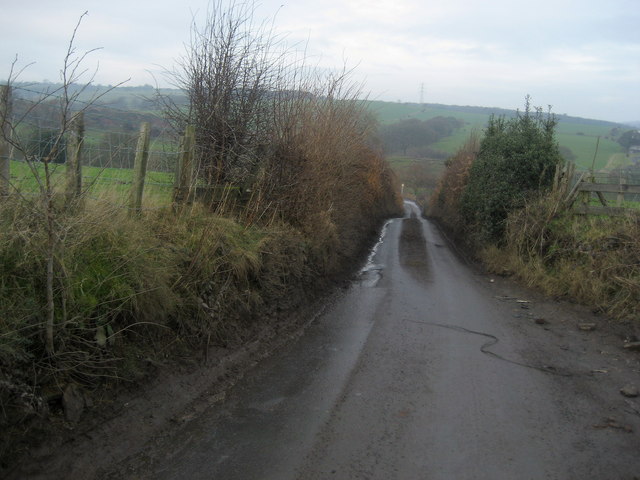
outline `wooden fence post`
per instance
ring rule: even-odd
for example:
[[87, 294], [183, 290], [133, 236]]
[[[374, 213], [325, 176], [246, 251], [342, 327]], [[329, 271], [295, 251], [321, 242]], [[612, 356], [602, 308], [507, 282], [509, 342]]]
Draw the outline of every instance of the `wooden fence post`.
[[9, 119], [11, 111], [11, 103], [10, 99], [11, 93], [11, 87], [8, 85], [0, 85], [0, 196], [8, 195], [10, 186], [10, 146], [8, 141], [9, 133]]
[[[591, 200], [591, 191], [587, 190], [580, 190], [580, 200], [583, 205], [588, 206]], [[585, 177], [584, 180], [586, 182], [594, 183], [595, 181], [593, 174], [593, 172], [591, 172], [589, 176]]]
[[620, 189], [617, 194], [616, 201], [616, 206], [618, 207], [622, 207], [624, 202], [624, 194], [622, 188], [623, 183], [622, 182], [622, 173], [620, 170], [619, 177], [619, 183]]
[[66, 173], [66, 193], [67, 201], [69, 202], [79, 197], [82, 192], [82, 160], [81, 156], [84, 137], [84, 119], [83, 112], [81, 111], [74, 115], [70, 123], [70, 127], [69, 136], [67, 144]]
[[142, 206], [142, 202], [145, 179], [149, 153], [150, 133], [150, 126], [149, 122], [143, 122], [141, 126], [136, 150], [133, 174], [133, 180], [131, 188], [129, 205], [131, 214], [140, 213]]
[[174, 204], [189, 203], [193, 200], [192, 184], [193, 180], [195, 149], [195, 127], [192, 125], [188, 125], [185, 130], [185, 134], [182, 138], [179, 160], [178, 161], [174, 186]]

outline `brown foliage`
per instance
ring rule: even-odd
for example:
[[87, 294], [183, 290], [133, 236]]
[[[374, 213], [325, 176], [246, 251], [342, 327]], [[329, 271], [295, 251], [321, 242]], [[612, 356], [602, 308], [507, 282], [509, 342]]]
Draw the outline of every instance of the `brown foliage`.
[[471, 167], [478, 153], [480, 141], [478, 134], [473, 132], [462, 147], [455, 154], [446, 161], [446, 169], [437, 187], [431, 197], [429, 204], [429, 214], [439, 219], [444, 225], [455, 233], [460, 233], [464, 227], [463, 221], [459, 209], [459, 203], [462, 194], [467, 185]]
[[381, 218], [399, 212], [401, 203], [395, 179], [380, 152], [371, 147], [371, 138], [375, 130], [375, 121], [366, 109], [365, 101], [356, 99], [359, 90], [347, 81], [344, 73], [326, 80], [318, 87], [293, 95], [285, 102], [280, 101], [279, 114], [276, 119], [271, 148], [262, 161], [263, 165], [253, 188], [254, 196], [247, 208], [250, 218], [277, 219], [290, 224], [307, 235], [314, 244], [325, 251], [342, 250], [346, 256], [361, 242], [363, 234], [369, 231]]

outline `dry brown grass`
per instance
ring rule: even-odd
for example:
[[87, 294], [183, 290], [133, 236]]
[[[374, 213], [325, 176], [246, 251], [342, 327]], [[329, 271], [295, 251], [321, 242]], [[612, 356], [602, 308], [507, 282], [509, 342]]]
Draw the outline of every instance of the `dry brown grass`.
[[[348, 82], [344, 75], [337, 75], [300, 91], [312, 92], [298, 95], [280, 106], [280, 117], [276, 122], [278, 128], [274, 130], [273, 148], [258, 179], [254, 201], [249, 207], [253, 217], [277, 219], [298, 229], [319, 249], [339, 252], [347, 257], [361, 244], [364, 232], [368, 232], [381, 218], [401, 212], [401, 201], [394, 176], [379, 151], [370, 146], [376, 130], [376, 122], [366, 109], [368, 104], [357, 98], [360, 90]], [[324, 263], [330, 266], [335, 259], [326, 258]]]
[[[504, 245], [498, 246], [492, 244], [482, 248], [477, 254], [490, 271], [503, 275], [514, 275], [528, 285], [537, 288], [550, 295], [568, 297], [618, 318], [630, 318], [638, 320], [640, 316], [640, 218], [634, 214], [623, 217], [599, 217], [577, 216], [566, 210], [567, 179], [573, 175], [570, 167], [563, 177], [557, 171], [554, 191], [542, 196], [529, 198], [524, 207], [511, 213], [507, 219]], [[458, 153], [447, 162], [447, 168], [438, 188], [431, 198], [429, 213], [456, 235], [457, 239], [471, 248], [477, 248], [459, 212], [459, 199], [467, 184], [470, 167], [474, 160], [479, 138], [473, 136]]]
[[506, 247], [502, 248], [490, 247], [483, 252], [482, 258], [491, 270], [498, 273], [512, 273], [529, 285], [538, 288], [550, 295], [568, 297], [618, 318], [629, 318], [638, 320], [640, 316], [640, 219], [636, 214], [623, 217], [599, 217], [577, 216], [558, 209], [558, 198], [551, 196], [532, 201], [521, 211], [511, 215], [508, 222]]
[[434, 217], [455, 235], [460, 236], [464, 233], [465, 227], [460, 211], [460, 200], [468, 182], [470, 169], [478, 153], [480, 142], [479, 134], [473, 132], [462, 147], [451, 157], [446, 162], [446, 169], [437, 187], [431, 197], [429, 203], [428, 214]]

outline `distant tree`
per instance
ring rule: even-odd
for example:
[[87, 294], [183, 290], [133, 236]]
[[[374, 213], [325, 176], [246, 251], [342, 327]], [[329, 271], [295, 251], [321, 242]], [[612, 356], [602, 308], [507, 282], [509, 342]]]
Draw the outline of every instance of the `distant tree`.
[[577, 157], [570, 148], [569, 148], [565, 146], [559, 146], [559, 151], [561, 155], [565, 162], [569, 163], [570, 162], [575, 162], [577, 158]]
[[125, 119], [123, 123], [122, 124], [122, 130], [126, 133], [130, 133], [135, 131], [136, 130], [135, 127], [130, 119]]
[[407, 156], [409, 149], [418, 149], [427, 147], [441, 139], [450, 135], [458, 128], [462, 126], [462, 122], [453, 117], [444, 117], [440, 116], [428, 120], [410, 119], [402, 120], [393, 124], [382, 126], [379, 131], [386, 153], [392, 153], [396, 152]]
[[416, 192], [427, 189], [432, 189], [438, 184], [438, 176], [433, 171], [433, 169], [423, 163], [414, 163], [407, 168], [405, 172], [400, 172], [399, 178], [405, 185], [405, 189], [410, 189]]
[[640, 131], [636, 130], [628, 130], [622, 134], [618, 140], [618, 143], [624, 148], [628, 150], [630, 147], [640, 145]]
[[417, 119], [408, 119], [386, 126], [381, 129], [381, 137], [387, 152], [399, 152], [406, 156], [408, 148], [413, 146], [426, 145], [434, 141], [430, 134], [427, 135], [423, 126], [423, 122]]

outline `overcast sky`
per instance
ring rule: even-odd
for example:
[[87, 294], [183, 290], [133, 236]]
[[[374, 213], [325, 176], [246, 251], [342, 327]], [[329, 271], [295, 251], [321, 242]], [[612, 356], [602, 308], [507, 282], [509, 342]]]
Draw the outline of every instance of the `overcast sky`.
[[[390, 101], [419, 102], [424, 84], [424, 102], [522, 109], [525, 95], [531, 94], [534, 105], [552, 106], [555, 113], [615, 121], [640, 120], [640, 0], [264, 0], [258, 3], [258, 18], [275, 18], [275, 28], [291, 43], [302, 42], [313, 64], [328, 68], [355, 67], [354, 80], [362, 81], [369, 98]], [[0, 79], [7, 77], [11, 63], [17, 53], [20, 67], [33, 62], [18, 79], [26, 81], [57, 80], [73, 27], [84, 11], [89, 11], [78, 32], [76, 44], [79, 52], [101, 47], [89, 56], [84, 65], [91, 70], [100, 65], [94, 82], [111, 85], [130, 78], [128, 85], [154, 84], [162, 67], [170, 68], [184, 51], [184, 43], [188, 41], [191, 20], [201, 18], [207, 11], [208, 0], [0, 0]]]

